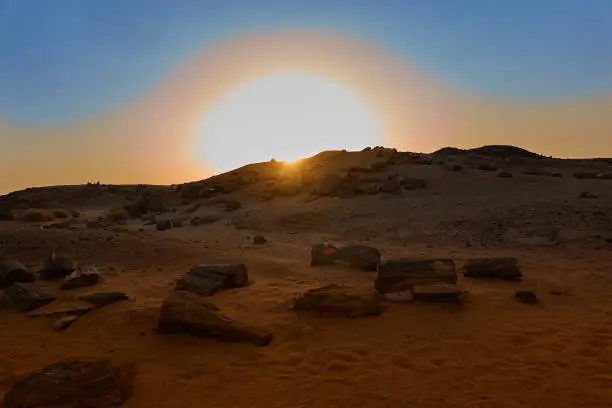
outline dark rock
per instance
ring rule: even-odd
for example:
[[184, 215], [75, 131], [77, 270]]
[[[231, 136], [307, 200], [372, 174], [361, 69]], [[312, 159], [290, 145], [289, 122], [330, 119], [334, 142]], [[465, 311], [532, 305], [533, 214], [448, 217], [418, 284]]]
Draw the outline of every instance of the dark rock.
[[172, 221], [173, 226], [174, 228], [178, 228], [183, 227], [184, 222], [182, 218], [174, 218]]
[[267, 242], [266, 238], [260, 235], [258, 235], [253, 238], [253, 244], [260, 245], [264, 244]]
[[596, 178], [598, 179], [605, 180], [612, 180], [612, 172], [603, 172], [605, 173], [600, 173], [596, 174]]
[[156, 229], [159, 231], [164, 231], [173, 228], [173, 220], [168, 218], [166, 219], [160, 220], [156, 222]]
[[577, 172], [573, 174], [574, 177], [578, 179], [596, 179], [597, 177], [595, 173], [589, 172]]
[[52, 317], [75, 316], [80, 316], [93, 310], [94, 308], [91, 304], [77, 300], [63, 300], [61, 299], [47, 304], [39, 308], [27, 313], [28, 317], [36, 318], [41, 317]]
[[595, 194], [588, 192], [584, 191], [586, 192], [582, 192], [579, 196], [579, 199], [594, 199], [599, 198], [599, 196]]
[[192, 292], [202, 296], [210, 296], [219, 291], [228, 289], [244, 287], [248, 284], [248, 273], [246, 265], [242, 264], [213, 264], [209, 265], [200, 265], [193, 268], [181, 278], [176, 281], [176, 290]]
[[476, 167], [480, 170], [487, 171], [496, 171], [497, 169], [497, 168], [489, 164], [480, 164]]
[[4, 288], [14, 283], [19, 282], [30, 282], [34, 281], [34, 274], [20, 262], [15, 260], [8, 259], [6, 260], [0, 261], [0, 288]]
[[337, 248], [329, 244], [319, 243], [312, 246], [310, 251], [311, 259], [310, 266], [316, 266], [331, 265], [335, 263], [335, 256]]
[[554, 171], [550, 173], [550, 176], [556, 178], [562, 178], [563, 176], [564, 175], [560, 172], [558, 172]]
[[330, 315], [356, 317], [371, 315], [380, 315], [383, 311], [380, 296], [373, 292], [360, 292], [334, 284], [307, 291], [295, 300], [292, 310], [313, 312], [320, 315]]
[[242, 206], [240, 202], [238, 201], [229, 201], [225, 203], [225, 210], [228, 212], [234, 211], [240, 209]]
[[461, 165], [457, 164], [450, 164], [445, 167], [446, 170], [452, 172], [461, 172], [463, 169]]
[[51, 279], [62, 278], [77, 270], [77, 263], [71, 258], [65, 255], [58, 254], [54, 251], [45, 261], [43, 268], [39, 273], [41, 279], [47, 280]]
[[399, 259], [383, 262], [378, 265], [378, 274], [375, 283], [375, 289], [381, 293], [401, 292], [408, 289], [412, 290], [415, 286], [419, 285], [435, 283], [457, 283], [457, 274], [453, 260], [449, 259], [419, 259], [415, 260], [407, 259]]
[[69, 316], [64, 316], [59, 318], [54, 322], [52, 326], [55, 331], [62, 331], [66, 329], [79, 319], [80, 316], [76, 315], [67, 315]]
[[464, 265], [464, 276], [470, 278], [495, 278], [507, 280], [515, 280], [520, 279], [522, 275], [520, 271], [517, 259], [512, 257], [503, 257], [499, 258], [480, 258], [468, 260]]
[[261, 346], [266, 346], [272, 341], [273, 335], [261, 329], [245, 325], [234, 321], [220, 312], [219, 308], [196, 294], [182, 291], [176, 291], [170, 293], [163, 303], [158, 323], [158, 332], [163, 333], [183, 333], [201, 337], [208, 337], [230, 342], [251, 342]]
[[359, 185], [359, 191], [361, 194], [370, 195], [376, 194], [380, 192], [381, 190], [381, 185], [380, 183], [372, 182], [367, 182], [369, 183], [364, 183]]
[[413, 288], [414, 301], [442, 303], [452, 303], [461, 304], [463, 300], [462, 292], [456, 284], [436, 284], [434, 285], [418, 285]]
[[538, 303], [538, 299], [535, 293], [531, 291], [525, 290], [520, 290], [515, 292], [515, 297], [519, 302], [529, 304], [536, 304]]
[[407, 191], [422, 189], [427, 187], [427, 183], [426, 180], [418, 178], [407, 178], [404, 177], [400, 178], [400, 186], [405, 190], [409, 190]]
[[129, 297], [125, 293], [121, 292], [103, 292], [89, 295], [81, 296], [77, 299], [87, 302], [97, 309], [120, 301], [129, 300]]
[[12, 210], [8, 204], [4, 203], [0, 203], [0, 221], [10, 221], [15, 220], [15, 216]]
[[137, 372], [136, 367], [133, 363], [113, 364], [106, 360], [101, 360], [90, 362], [75, 360], [65, 360], [48, 366], [39, 371], [29, 375], [14, 385], [4, 397], [3, 408], [100, 408], [119, 407], [129, 399], [133, 392], [133, 382]]
[[396, 193], [400, 189], [402, 180], [400, 176], [395, 176], [386, 180], [382, 183], [380, 187], [380, 191], [386, 193]]
[[91, 286], [95, 285], [101, 281], [101, 277], [95, 268], [86, 268], [88, 269], [78, 270], [67, 276], [65, 282], [61, 285], [61, 289], [72, 289]]
[[512, 178], [513, 176], [513, 174], [511, 172], [507, 171], [500, 171], [497, 173], [497, 177], [504, 178]]
[[10, 307], [23, 312], [26, 312], [37, 309], [55, 300], [55, 298], [44, 293], [31, 284], [23, 283], [15, 283], [5, 289], [4, 292], [9, 308]]
[[209, 224], [216, 222], [220, 218], [210, 215], [206, 216], [197, 216], [191, 219], [190, 224], [195, 226]]
[[373, 247], [362, 245], [347, 245], [336, 250], [335, 255], [335, 260], [348, 264], [352, 268], [361, 269], [369, 271], [375, 271], [381, 259], [381, 254], [379, 250]]

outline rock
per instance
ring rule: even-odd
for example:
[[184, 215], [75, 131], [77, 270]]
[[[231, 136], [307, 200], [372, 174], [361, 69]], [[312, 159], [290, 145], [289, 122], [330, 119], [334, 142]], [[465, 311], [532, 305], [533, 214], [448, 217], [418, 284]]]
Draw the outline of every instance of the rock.
[[452, 303], [461, 304], [463, 301], [462, 292], [456, 284], [436, 284], [434, 285], [418, 285], [413, 288], [414, 300], [417, 301], [441, 303]]
[[209, 224], [216, 222], [220, 218], [210, 215], [206, 215], [208, 216], [197, 216], [191, 219], [190, 224], [195, 226]]
[[95, 268], [86, 268], [88, 269], [78, 270], [67, 276], [64, 283], [61, 285], [61, 289], [72, 289], [96, 285], [101, 279], [100, 275]]
[[480, 170], [487, 171], [496, 171], [497, 169], [497, 168], [489, 164], [480, 164], [476, 167]]
[[65, 360], [48, 366], [39, 371], [29, 375], [14, 385], [4, 397], [3, 408], [100, 408], [119, 407], [131, 397], [133, 390], [133, 382], [136, 375], [136, 365], [128, 363], [112, 365], [108, 360], [100, 360], [91, 362], [76, 360]]
[[10, 221], [15, 220], [15, 216], [12, 210], [8, 204], [4, 203], [0, 203], [0, 221]]
[[522, 277], [518, 264], [518, 259], [511, 257], [502, 257], [500, 258], [480, 258], [468, 260], [464, 265], [464, 276], [468, 278], [497, 278], [507, 280], [516, 280]]
[[596, 176], [597, 179], [606, 180], [612, 180], [612, 172], [604, 172], [602, 173], [597, 173]]
[[242, 206], [240, 202], [236, 201], [229, 201], [225, 203], [225, 211], [229, 212], [237, 210], [241, 208]]
[[550, 176], [556, 178], [562, 178], [563, 176], [564, 175], [560, 172], [554, 171], [550, 173]]
[[504, 178], [512, 178], [514, 174], [508, 171], [500, 171], [497, 173], [497, 177]]
[[77, 299], [87, 302], [92, 305], [97, 309], [113, 303], [119, 302], [120, 301], [129, 300], [129, 297], [125, 293], [121, 292], [103, 292], [89, 295], [81, 296]]
[[39, 273], [41, 279], [47, 280], [51, 279], [62, 278], [68, 275], [77, 270], [77, 263], [71, 258], [65, 255], [58, 254], [54, 251], [45, 261], [43, 268]]
[[7, 259], [0, 262], [0, 288], [4, 288], [14, 283], [19, 282], [30, 282], [34, 281], [34, 274], [29, 270], [23, 264], [15, 260]]
[[59, 318], [55, 321], [52, 326], [55, 331], [62, 331], [66, 329], [79, 319], [79, 315], [70, 315]]
[[375, 283], [375, 289], [381, 293], [387, 293], [403, 291], [408, 289], [412, 290], [415, 286], [419, 285], [435, 283], [457, 283], [457, 274], [453, 260], [449, 259], [420, 259], [415, 260], [407, 259], [400, 259], [383, 262], [378, 265], [378, 274]]
[[405, 290], [407, 291], [402, 291], [386, 293], [384, 294], [384, 298], [389, 301], [394, 302], [410, 302], [414, 300], [414, 296], [412, 291], [410, 290]]
[[311, 259], [310, 266], [316, 266], [331, 265], [335, 263], [335, 256], [337, 248], [329, 244], [319, 243], [312, 246], [310, 251]]
[[536, 304], [538, 303], [538, 299], [535, 293], [531, 291], [527, 290], [519, 290], [515, 292], [515, 297], [519, 302], [529, 304]]
[[461, 165], [455, 164], [452, 164], [445, 166], [445, 168], [447, 171], [454, 172], [461, 172], [463, 168], [462, 167]]
[[158, 220], [156, 223], [156, 229], [159, 231], [164, 231], [173, 228], [173, 220], [168, 218], [166, 219]]
[[400, 179], [400, 186], [405, 190], [415, 190], [422, 189], [427, 187], [427, 183], [426, 180], [418, 178], [407, 178], [403, 177], [401, 178]]
[[260, 245], [264, 244], [267, 242], [266, 238], [260, 235], [258, 235], [253, 238], [253, 244]]
[[386, 193], [397, 193], [401, 186], [401, 177], [397, 176], [393, 176], [382, 183], [380, 187], [380, 191]]
[[4, 290], [4, 294], [10, 307], [23, 312], [26, 312], [37, 309], [55, 300], [55, 298], [44, 293], [31, 284], [23, 283], [15, 283]]
[[375, 271], [381, 259], [381, 253], [376, 248], [364, 245], [347, 245], [336, 250], [335, 255], [335, 260], [348, 264], [351, 268], [362, 269], [368, 271]]
[[208, 265], [200, 265], [193, 268], [182, 277], [176, 281], [176, 290], [192, 292], [202, 296], [210, 296], [219, 291], [228, 289], [244, 287], [248, 284], [248, 273], [246, 265], [242, 264], [212, 264]]
[[184, 223], [183, 219], [178, 217], [172, 219], [172, 224], [174, 228], [179, 228], [183, 227]]
[[381, 190], [381, 185], [380, 183], [372, 182], [366, 182], [368, 183], [364, 183], [359, 186], [359, 191], [361, 194], [370, 195], [378, 194]]
[[359, 292], [334, 284], [307, 291], [296, 299], [292, 307], [293, 310], [313, 312], [320, 315], [329, 315], [355, 317], [371, 315], [379, 315], [384, 311], [379, 296], [373, 292]]
[[91, 304], [77, 300], [61, 300], [61, 299], [45, 305], [35, 310], [28, 312], [27, 316], [32, 318], [47, 317], [79, 316], [80, 316], [94, 309], [94, 308]]
[[579, 196], [579, 199], [594, 199], [599, 198], [599, 196], [595, 194], [588, 192], [584, 191], [586, 192], [582, 192]]
[[208, 337], [230, 342], [251, 342], [261, 346], [266, 346], [272, 341], [273, 335], [261, 329], [239, 323], [234, 321], [220, 312], [218, 307], [196, 294], [182, 291], [176, 291], [170, 293], [163, 303], [159, 317], [158, 328], [159, 333], [183, 333], [201, 337]]
[[589, 172], [577, 172], [573, 174], [574, 177], [578, 179], [596, 179], [597, 177], [595, 173]]

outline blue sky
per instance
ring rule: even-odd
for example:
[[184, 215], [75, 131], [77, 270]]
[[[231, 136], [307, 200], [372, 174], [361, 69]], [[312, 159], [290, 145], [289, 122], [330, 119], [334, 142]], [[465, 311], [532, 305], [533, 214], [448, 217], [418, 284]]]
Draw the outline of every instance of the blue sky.
[[260, 29], [318, 28], [368, 39], [391, 51], [413, 65], [460, 89], [498, 98], [523, 99], [550, 99], [583, 97], [612, 92], [612, 0], [239, 0], [0, 0], [0, 116], [21, 124], [53, 124], [77, 121], [122, 105], [141, 95], [204, 47], [229, 36], [243, 35]]

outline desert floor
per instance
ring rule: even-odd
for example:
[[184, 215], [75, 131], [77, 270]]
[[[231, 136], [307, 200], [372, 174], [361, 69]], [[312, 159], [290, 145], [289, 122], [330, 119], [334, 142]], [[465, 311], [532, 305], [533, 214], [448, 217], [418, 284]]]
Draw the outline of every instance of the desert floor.
[[[412, 170], [430, 181], [427, 189], [397, 197], [327, 198], [307, 203], [299, 198], [284, 198], [245, 206], [218, 223], [195, 227], [190, 225], [165, 231], [134, 225], [122, 231], [99, 229], [45, 229], [18, 221], [0, 223], [0, 250], [36, 269], [52, 248], [70, 254], [81, 263], [98, 267], [105, 279], [98, 286], [59, 292], [55, 282], [38, 283], [62, 299], [107, 290], [122, 290], [132, 298], [86, 314], [64, 332], [52, 331], [50, 319], [28, 317], [16, 312], [0, 311], [0, 397], [23, 375], [68, 357], [85, 358], [113, 357], [135, 359], [139, 367], [134, 394], [124, 407], [442, 407], [612, 407], [612, 246], [601, 239], [607, 228], [588, 217], [599, 211], [609, 211], [611, 181], [516, 177], [505, 181], [485, 172], [466, 177], [429, 166]], [[460, 284], [469, 294], [464, 305], [417, 303], [388, 303], [382, 316], [361, 318], [322, 317], [289, 310], [293, 295], [331, 282], [370, 289], [375, 274], [338, 266], [317, 268], [309, 267], [309, 246], [325, 239], [335, 242], [363, 242], [381, 249], [384, 259], [400, 257], [451, 257], [459, 262], [470, 257], [517, 256], [525, 279], [521, 283], [460, 279]], [[155, 332], [160, 305], [178, 277], [198, 263], [245, 262], [254, 284], [214, 295], [214, 302], [232, 318], [265, 328], [275, 335], [267, 348], [180, 335], [162, 335]], [[531, 306], [514, 300], [514, 289], [529, 288], [537, 293], [541, 303]], [[490, 241], [490, 219], [506, 226], [500, 240]], [[547, 242], [548, 236], [524, 225], [555, 229], [556, 246]], [[571, 216], [562, 213], [577, 207], [586, 218], [574, 225]], [[581, 202], [576, 196], [585, 189], [598, 194], [600, 198]], [[250, 238], [261, 232], [269, 242], [254, 246]], [[84, 208], [83, 218], [98, 210]], [[544, 219], [554, 213], [555, 221]]]

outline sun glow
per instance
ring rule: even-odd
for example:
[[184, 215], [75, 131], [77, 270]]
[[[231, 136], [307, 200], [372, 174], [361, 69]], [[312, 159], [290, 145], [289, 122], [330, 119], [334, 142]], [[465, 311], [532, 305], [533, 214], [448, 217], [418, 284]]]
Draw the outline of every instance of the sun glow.
[[368, 105], [359, 96], [340, 84], [322, 77], [301, 75], [281, 75], [266, 77], [249, 83], [224, 96], [207, 114], [196, 135], [194, 152], [204, 165], [217, 171], [227, 171], [249, 163], [267, 161], [273, 158], [290, 163], [325, 150], [343, 149], [354, 150], [380, 143], [383, 137], [383, 128]]

